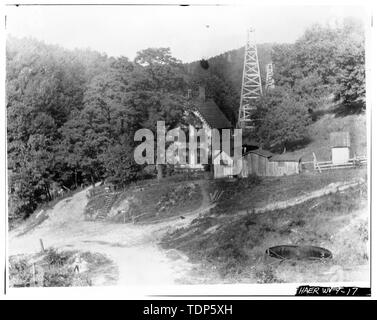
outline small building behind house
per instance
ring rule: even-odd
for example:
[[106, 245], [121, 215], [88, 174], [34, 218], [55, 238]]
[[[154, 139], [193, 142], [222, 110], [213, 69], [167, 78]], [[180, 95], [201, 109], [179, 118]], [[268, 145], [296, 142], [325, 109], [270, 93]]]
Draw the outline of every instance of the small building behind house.
[[233, 177], [234, 173], [234, 162], [232, 157], [228, 155], [225, 151], [215, 150], [213, 160], [213, 177], [216, 179], [231, 177]]
[[333, 132], [331, 133], [330, 133], [331, 155], [332, 164], [336, 165], [341, 164], [347, 164], [350, 158], [350, 145], [351, 147], [350, 138], [350, 133], [348, 132]]
[[252, 150], [245, 153], [242, 158], [242, 164], [241, 177], [246, 177], [253, 174], [259, 176], [268, 176], [269, 160], [274, 154], [266, 150], [260, 149], [255, 149], [257, 150]]
[[302, 173], [302, 155], [295, 155], [290, 153], [278, 154], [274, 154], [267, 150], [257, 149], [245, 153], [238, 161], [235, 160], [224, 151], [217, 151], [214, 161], [214, 179], [237, 176], [245, 178], [251, 175], [263, 176], [268, 177], [273, 177], [297, 174]]
[[295, 155], [288, 153], [283, 154], [275, 155], [270, 158], [269, 159], [267, 174], [269, 176], [283, 176], [288, 175], [299, 174], [302, 170], [302, 163], [301, 165], [302, 155]]

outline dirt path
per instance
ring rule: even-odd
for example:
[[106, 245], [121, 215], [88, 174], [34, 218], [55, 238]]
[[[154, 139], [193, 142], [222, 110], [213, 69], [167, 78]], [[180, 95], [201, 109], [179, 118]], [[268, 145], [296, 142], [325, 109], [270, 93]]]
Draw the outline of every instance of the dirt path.
[[[81, 191], [72, 197], [60, 201], [53, 209], [48, 212], [48, 219], [34, 229], [24, 234], [22, 227], [11, 231], [9, 235], [9, 255], [32, 253], [38, 252], [40, 248], [39, 239], [43, 239], [45, 247], [52, 247], [61, 249], [78, 250], [96, 252], [104, 254], [114, 261], [118, 269], [118, 285], [125, 285], [136, 284], [151, 285], [162, 284], [167, 285], [176, 283], [185, 277], [192, 267], [185, 256], [177, 252], [164, 252], [156, 245], [164, 233], [172, 228], [177, 228], [188, 224], [197, 216], [211, 207], [204, 186], [204, 182], [200, 182], [203, 197], [202, 206], [197, 210], [185, 215], [185, 219], [178, 217], [154, 224], [145, 225], [117, 224], [102, 222], [84, 221], [84, 210], [87, 203], [86, 190]], [[107, 285], [106, 275], [101, 275], [93, 281], [95, 285]]]

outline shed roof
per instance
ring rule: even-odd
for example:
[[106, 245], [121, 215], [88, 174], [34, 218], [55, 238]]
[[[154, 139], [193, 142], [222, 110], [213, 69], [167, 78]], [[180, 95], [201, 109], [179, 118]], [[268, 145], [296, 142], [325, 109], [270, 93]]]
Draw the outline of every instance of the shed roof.
[[298, 162], [301, 160], [302, 156], [302, 155], [293, 154], [289, 153], [285, 153], [283, 154], [279, 154], [275, 155], [269, 159], [271, 160], [269, 161], [282, 162]]
[[197, 99], [194, 104], [196, 109], [201, 115], [211, 128], [219, 129], [232, 128], [232, 124], [230, 122], [214, 101], [211, 99], [204, 101], [199, 100], [201, 99]]
[[263, 157], [269, 158], [273, 156], [274, 154], [267, 150], [259, 149], [255, 149], [257, 150], [252, 150], [246, 153], [246, 154], [253, 153]]

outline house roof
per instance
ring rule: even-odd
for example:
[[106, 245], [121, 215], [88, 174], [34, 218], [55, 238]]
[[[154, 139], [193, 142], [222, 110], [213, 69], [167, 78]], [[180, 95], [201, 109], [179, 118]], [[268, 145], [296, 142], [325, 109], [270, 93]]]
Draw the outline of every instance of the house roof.
[[232, 124], [230, 122], [219, 108], [215, 102], [211, 99], [205, 101], [201, 101], [197, 99], [194, 104], [195, 108], [201, 115], [211, 128], [218, 129], [232, 128]]
[[259, 149], [255, 149], [257, 150], [252, 150], [246, 153], [246, 154], [253, 153], [263, 157], [269, 158], [273, 156], [274, 154], [267, 150]]
[[279, 154], [275, 155], [270, 158], [270, 161], [281, 162], [298, 162], [301, 160], [302, 156], [303, 155], [296, 155], [289, 153], [285, 153], [283, 154]]
[[216, 150], [215, 149], [214, 154], [213, 160], [220, 156], [221, 156], [222, 159], [225, 159], [229, 161], [233, 161], [233, 158], [227, 153], [223, 150], [222, 151], [218, 150]]

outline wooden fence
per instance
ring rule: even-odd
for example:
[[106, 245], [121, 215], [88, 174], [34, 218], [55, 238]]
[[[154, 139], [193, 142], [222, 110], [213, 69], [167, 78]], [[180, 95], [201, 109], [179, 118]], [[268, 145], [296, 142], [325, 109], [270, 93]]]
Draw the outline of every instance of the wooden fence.
[[367, 160], [366, 156], [358, 156], [356, 155], [347, 162], [342, 164], [333, 164], [332, 161], [317, 161], [316, 155], [313, 152], [313, 166], [314, 170], [320, 172], [328, 170], [340, 169], [355, 168], [363, 166], [367, 164]]

